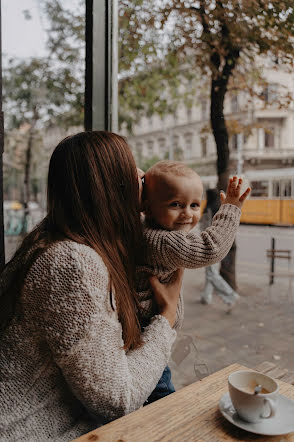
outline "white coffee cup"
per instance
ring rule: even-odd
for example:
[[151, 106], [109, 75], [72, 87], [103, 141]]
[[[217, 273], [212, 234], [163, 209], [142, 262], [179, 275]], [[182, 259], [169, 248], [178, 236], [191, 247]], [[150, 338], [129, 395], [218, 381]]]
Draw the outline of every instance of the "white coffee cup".
[[[261, 373], [253, 371], [241, 370], [230, 374], [228, 378], [229, 392], [232, 403], [238, 414], [242, 419], [248, 422], [255, 423], [274, 416], [276, 412], [276, 401], [279, 389], [277, 382], [273, 378]], [[254, 390], [259, 384], [263, 389], [261, 393], [255, 394]]]

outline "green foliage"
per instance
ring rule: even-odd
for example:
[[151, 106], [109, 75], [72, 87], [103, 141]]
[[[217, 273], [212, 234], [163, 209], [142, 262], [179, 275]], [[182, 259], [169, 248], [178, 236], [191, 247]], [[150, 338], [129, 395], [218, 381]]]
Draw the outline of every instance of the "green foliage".
[[[30, 123], [34, 120], [38, 121], [38, 126], [61, 126], [65, 128], [72, 126], [78, 126], [83, 124], [84, 103], [84, 65], [85, 43], [84, 39], [85, 21], [85, 12], [83, 2], [79, 0], [73, 12], [65, 8], [59, 0], [43, 0], [41, 2], [48, 26], [47, 31], [47, 40], [48, 56], [40, 58], [32, 58], [25, 60], [9, 60], [8, 64], [3, 71], [3, 93], [6, 117], [6, 122], [9, 128], [16, 128], [25, 123]], [[24, 13], [27, 19], [31, 17], [29, 11], [25, 10]]]
[[39, 125], [47, 125], [51, 126], [56, 125], [68, 127], [80, 123], [83, 103], [83, 93], [78, 91], [79, 81], [72, 76], [69, 69], [63, 69], [50, 63], [50, 60], [42, 58], [33, 58], [24, 61], [10, 60], [7, 67], [3, 68], [3, 97], [7, 128], [17, 128], [26, 123], [30, 124], [34, 121], [38, 121]]
[[161, 160], [157, 155], [154, 155], [154, 156], [147, 158], [142, 159], [140, 163], [139, 161], [138, 167], [142, 169], [145, 172], [156, 163]]
[[[265, 55], [279, 61], [280, 65], [293, 67], [294, 14], [292, 0], [286, 0], [282, 2], [263, 0], [248, 0], [244, 2], [237, 0], [223, 0], [215, 2], [204, 0], [198, 2], [187, 0], [119, 0], [119, 120], [120, 126], [125, 123], [130, 133], [134, 124], [144, 115], [173, 113], [180, 102], [184, 101], [187, 106], [191, 106], [196, 91], [208, 85], [209, 78], [218, 78], [227, 84], [224, 95], [229, 88], [247, 90], [251, 95], [260, 94], [261, 76], [255, 62], [257, 55]], [[75, 0], [75, 8], [67, 9], [66, 3], [59, 0], [40, 0], [48, 25], [48, 47], [50, 51], [50, 58], [58, 71], [54, 73], [50, 89], [58, 103], [58, 90], [63, 88], [68, 106], [59, 116], [64, 124], [81, 124], [83, 120], [84, 64], [85, 44], [84, 40], [85, 18], [85, 4], [83, 0]], [[48, 114], [55, 114], [52, 108]]]
[[[77, 126], [83, 124], [84, 100], [84, 65], [83, 61], [84, 47], [84, 14], [81, 9], [75, 9], [78, 18], [75, 22], [75, 15], [69, 11], [60, 7], [59, 1], [47, 1], [45, 10], [50, 16], [48, 31], [48, 53], [46, 57], [32, 58], [24, 60], [10, 59], [5, 65], [3, 72], [3, 95], [6, 130], [18, 129], [14, 132], [10, 132], [12, 145], [6, 144], [10, 148], [6, 150], [9, 168], [4, 168], [5, 189], [22, 188], [24, 204], [28, 204], [32, 191], [35, 197], [40, 189], [40, 184], [43, 180], [38, 171], [44, 152], [38, 151], [43, 145], [42, 140], [38, 139], [37, 134], [49, 127], [62, 127], [66, 129], [72, 126]], [[24, 14], [27, 21], [31, 19], [30, 11], [24, 10]], [[14, 152], [18, 152], [17, 158], [13, 157]], [[21, 139], [13, 140], [20, 135]], [[55, 39], [54, 35], [58, 35], [58, 40]], [[21, 179], [24, 185], [19, 184]]]
[[[294, 18], [292, 0], [286, 0], [282, 2], [263, 0], [223, 0], [215, 2], [208, 0], [195, 1], [188, 0], [119, 0], [119, 120], [120, 126], [125, 123], [130, 132], [134, 123], [139, 121], [142, 116], [157, 113], [161, 116], [172, 112], [183, 99], [187, 106], [191, 106], [192, 98], [200, 87], [212, 77], [218, 77], [230, 82], [229, 87], [246, 89], [251, 95], [259, 92], [252, 85], [253, 75], [250, 73], [255, 72], [256, 82], [260, 84], [260, 73], [255, 65], [256, 55], [264, 54], [277, 60], [284, 66], [293, 67], [293, 52]], [[48, 24], [48, 46], [54, 59], [68, 67], [72, 76], [79, 84], [73, 84], [78, 95], [78, 104], [72, 112], [71, 119], [76, 112], [76, 120], [81, 122], [82, 111], [85, 10], [84, 1], [76, 0], [75, 7], [68, 10], [62, 0], [41, 0]], [[179, 85], [185, 85], [185, 91], [179, 92]]]

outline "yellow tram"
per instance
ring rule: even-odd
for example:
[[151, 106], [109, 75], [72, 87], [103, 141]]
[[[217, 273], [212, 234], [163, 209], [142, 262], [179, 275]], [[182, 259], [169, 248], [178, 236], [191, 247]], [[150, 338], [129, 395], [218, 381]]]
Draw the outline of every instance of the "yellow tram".
[[[280, 225], [294, 225], [294, 168], [287, 168], [283, 169], [273, 169], [265, 170], [247, 171], [244, 177], [244, 181], [251, 186], [252, 190], [250, 197], [244, 204], [242, 211], [241, 222], [251, 224]], [[217, 176], [206, 176], [202, 178], [205, 189], [216, 187]]]

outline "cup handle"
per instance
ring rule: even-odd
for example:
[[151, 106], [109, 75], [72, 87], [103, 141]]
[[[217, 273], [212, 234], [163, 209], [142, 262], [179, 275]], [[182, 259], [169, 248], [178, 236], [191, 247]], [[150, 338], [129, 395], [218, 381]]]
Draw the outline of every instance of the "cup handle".
[[277, 409], [276, 403], [272, 399], [266, 398], [264, 400], [265, 403], [268, 403], [270, 410], [270, 414], [268, 416], [264, 416], [263, 414], [259, 417], [263, 418], [270, 418], [274, 416], [275, 416]]

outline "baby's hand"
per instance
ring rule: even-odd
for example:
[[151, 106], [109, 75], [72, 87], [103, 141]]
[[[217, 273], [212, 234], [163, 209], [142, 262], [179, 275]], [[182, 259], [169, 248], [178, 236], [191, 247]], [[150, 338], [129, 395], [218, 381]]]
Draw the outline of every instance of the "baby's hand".
[[227, 189], [227, 193], [221, 192], [220, 195], [221, 203], [224, 204], [231, 204], [236, 206], [241, 209], [243, 205], [244, 202], [250, 193], [251, 189], [250, 187], [247, 188], [244, 193], [240, 196], [241, 187], [242, 183], [242, 178], [237, 179], [237, 176], [232, 177], [234, 178], [230, 178]]

